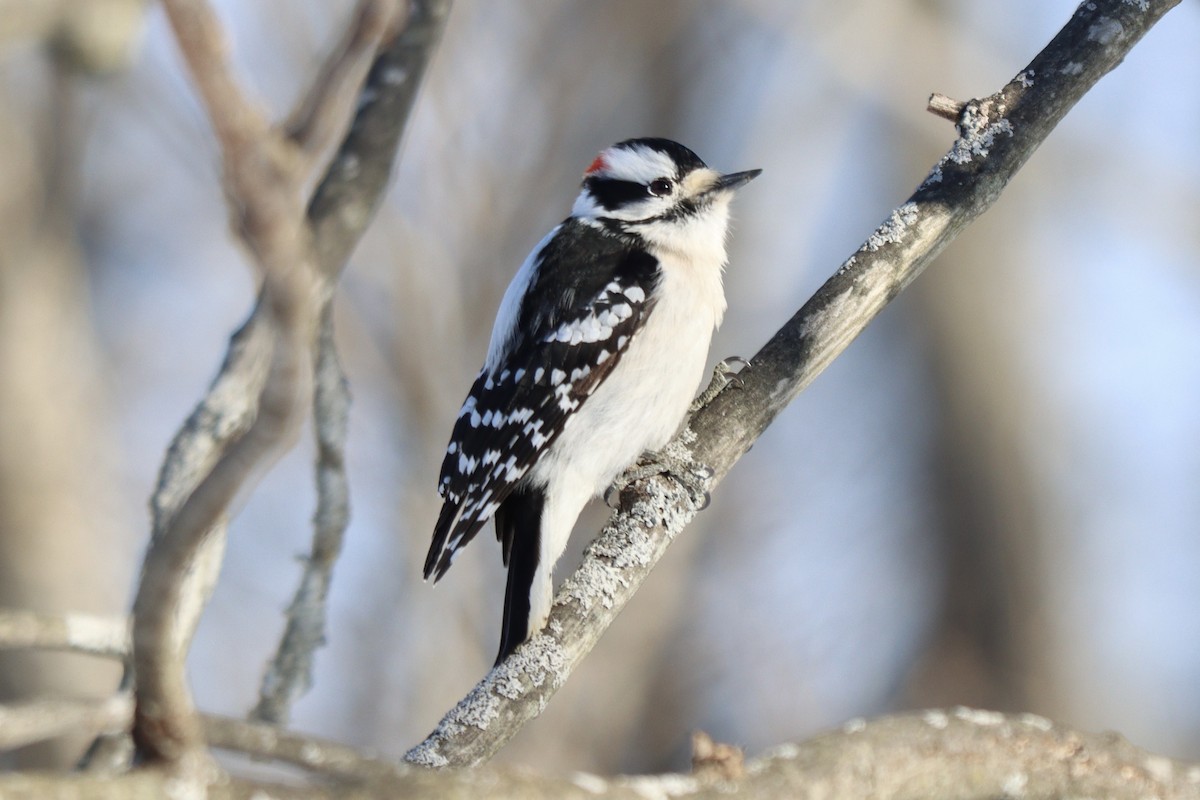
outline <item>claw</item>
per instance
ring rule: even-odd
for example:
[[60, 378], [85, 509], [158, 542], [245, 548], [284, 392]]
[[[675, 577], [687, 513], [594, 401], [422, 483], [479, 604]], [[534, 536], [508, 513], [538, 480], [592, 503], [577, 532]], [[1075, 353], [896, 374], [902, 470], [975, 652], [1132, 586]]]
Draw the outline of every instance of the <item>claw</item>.
[[689, 411], [693, 413], [703, 408], [707, 405], [728, 386], [742, 388], [743, 382], [739, 375], [740, 371], [734, 371], [732, 364], [740, 364], [743, 369], [752, 365], [748, 359], [737, 356], [732, 356], [717, 363], [713, 370], [712, 377], [707, 387], [692, 403]]
[[734, 363], [740, 364], [742, 368], [748, 367], [752, 366], [752, 362], [748, 359], [738, 356], [733, 356], [725, 358], [721, 363], [728, 367]]
[[620, 506], [619, 500], [621, 491], [628, 485], [628, 483], [618, 486], [620, 475], [616, 481], [605, 490], [603, 497], [603, 501], [607, 507], [613, 510], [618, 510]]

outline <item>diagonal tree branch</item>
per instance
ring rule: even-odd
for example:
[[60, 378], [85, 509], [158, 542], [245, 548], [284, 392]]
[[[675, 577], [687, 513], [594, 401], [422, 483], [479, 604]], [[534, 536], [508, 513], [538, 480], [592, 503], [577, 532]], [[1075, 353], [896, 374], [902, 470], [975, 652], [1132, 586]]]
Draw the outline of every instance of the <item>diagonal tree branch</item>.
[[[1105, 74], [1115, 68], [1143, 35], [1180, 0], [1090, 0], [1079, 7], [1065, 26], [1023, 71], [994, 95], [966, 103], [957, 119], [958, 138], [910, 198], [893, 213], [763, 348], [740, 375], [740, 388], [726, 390], [694, 415], [670, 448], [712, 469], [715, 487], [774, 419], [958, 233], [993, 204], [1009, 181], [1073, 105]], [[624, 606], [673, 539], [698, 511], [693, 497], [672, 481], [657, 476], [627, 489], [619, 511], [590, 546], [578, 571], [567, 579], [558, 594], [547, 627], [492, 672], [443, 718], [433, 733], [405, 756], [408, 761], [434, 767], [459, 767], [483, 763], [539, 712]]]

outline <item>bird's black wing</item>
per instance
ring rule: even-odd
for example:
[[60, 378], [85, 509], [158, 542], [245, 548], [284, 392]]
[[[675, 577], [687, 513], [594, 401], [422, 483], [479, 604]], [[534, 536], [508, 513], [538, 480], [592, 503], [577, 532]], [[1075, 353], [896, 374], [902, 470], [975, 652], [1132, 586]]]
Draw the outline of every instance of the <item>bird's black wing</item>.
[[[424, 569], [425, 576], [442, 577], [457, 551], [468, 543], [561, 432], [566, 421], [611, 373], [652, 310], [659, 265], [656, 259], [627, 240], [575, 220], [568, 220], [535, 257], [538, 264], [520, 307], [504, 360], [479, 374], [459, 413], [441, 469], [439, 491], [444, 500]], [[502, 541], [506, 564], [513, 543]]]

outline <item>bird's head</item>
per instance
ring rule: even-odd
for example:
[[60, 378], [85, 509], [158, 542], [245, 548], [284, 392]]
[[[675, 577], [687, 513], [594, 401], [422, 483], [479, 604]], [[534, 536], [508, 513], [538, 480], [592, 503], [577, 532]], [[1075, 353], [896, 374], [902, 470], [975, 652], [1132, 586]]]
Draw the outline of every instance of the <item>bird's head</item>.
[[719, 223], [723, 236], [730, 198], [735, 190], [760, 174], [761, 170], [722, 174], [710, 168], [690, 149], [671, 140], [660, 138], [638, 138], [620, 142], [602, 151], [584, 172], [581, 192], [574, 205], [572, 215], [581, 219], [605, 222], [620, 228], [652, 237], [655, 228]]

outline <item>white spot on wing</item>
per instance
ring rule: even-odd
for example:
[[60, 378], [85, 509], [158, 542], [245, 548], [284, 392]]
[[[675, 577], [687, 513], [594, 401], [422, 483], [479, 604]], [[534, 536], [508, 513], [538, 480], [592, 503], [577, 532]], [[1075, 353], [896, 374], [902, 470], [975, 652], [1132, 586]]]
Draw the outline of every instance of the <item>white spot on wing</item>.
[[548, 437], [540, 432], [543, 426], [544, 420], [539, 419], [524, 425], [523, 434], [529, 438], [530, 442], [535, 449], [540, 448], [548, 441]]
[[608, 338], [612, 333], [611, 327], [622, 319], [608, 310], [604, 310], [596, 314], [592, 314], [570, 322], [561, 324], [555, 331], [545, 337], [545, 342], [553, 342], [557, 341], [575, 345], [582, 343], [591, 343]]
[[557, 403], [562, 410], [566, 412], [571, 412], [579, 407], [579, 402], [571, 398], [569, 394], [572, 388], [571, 384], [567, 383], [557, 387], [554, 392], [558, 397]]
[[506, 471], [506, 479], [510, 481], [514, 481], [520, 478], [524, 471], [525, 470], [519, 470], [516, 466], [516, 456], [510, 456], [504, 464]]

